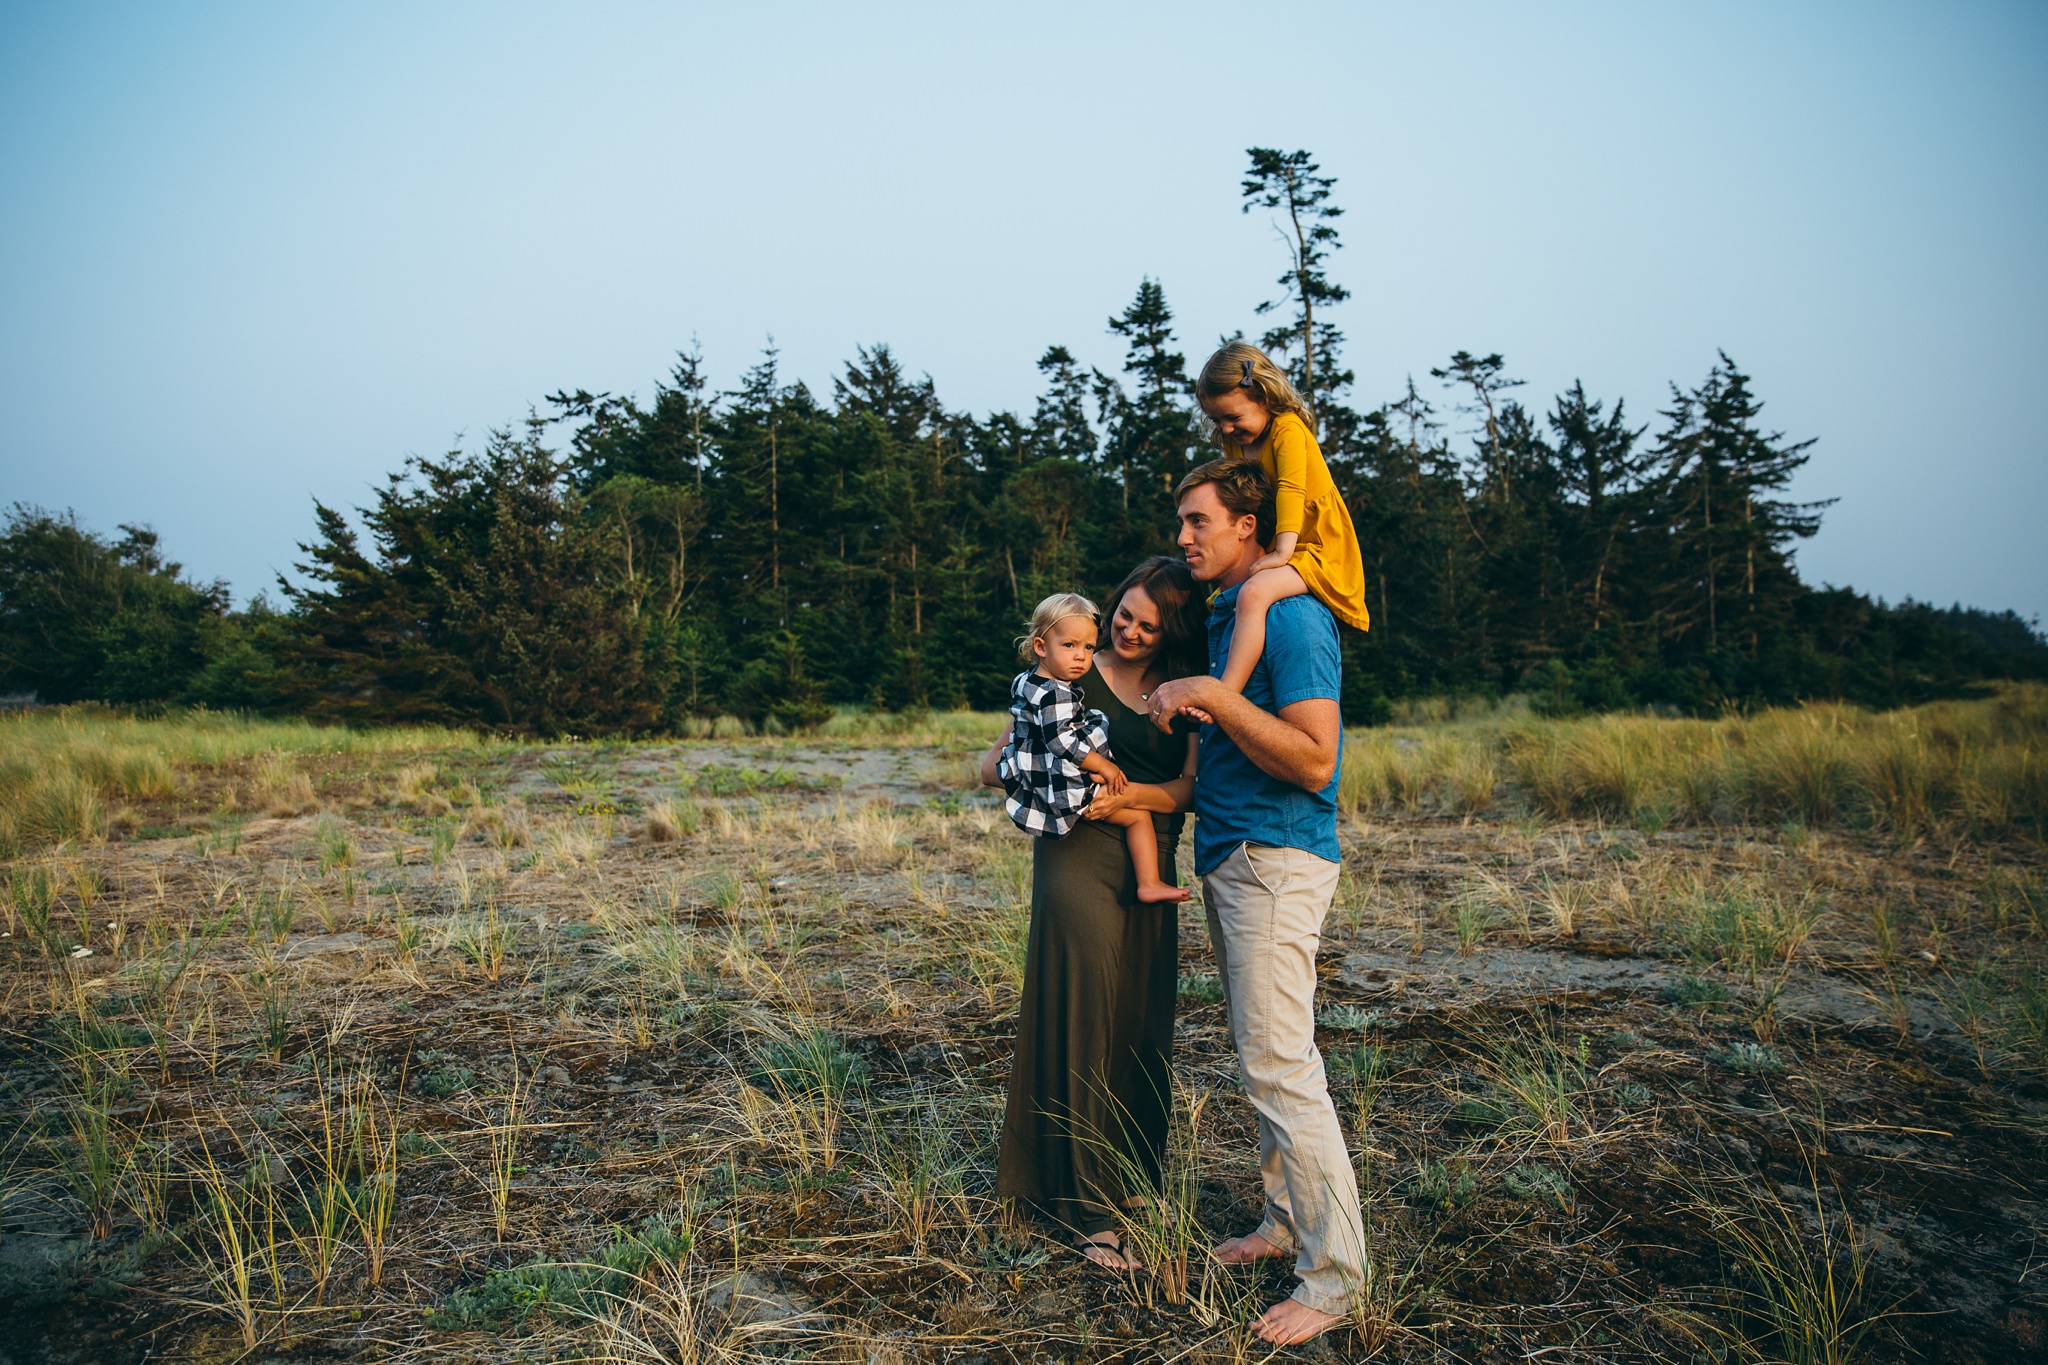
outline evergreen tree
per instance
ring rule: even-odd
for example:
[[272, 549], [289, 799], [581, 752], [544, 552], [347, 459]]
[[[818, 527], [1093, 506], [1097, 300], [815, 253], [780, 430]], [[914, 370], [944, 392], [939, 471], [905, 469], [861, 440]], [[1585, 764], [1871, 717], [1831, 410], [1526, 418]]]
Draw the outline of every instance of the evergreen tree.
[[196, 584], [184, 578], [181, 566], [163, 558], [155, 531], [123, 524], [120, 538], [111, 542], [80, 527], [73, 515], [58, 517], [39, 508], [15, 504], [0, 535], [0, 690], [31, 693], [44, 703], [94, 699], [123, 702], [183, 700], [221, 647], [229, 596], [224, 583]]
[[1285, 290], [1280, 298], [1259, 304], [1256, 311], [1262, 315], [1292, 306], [1293, 318], [1262, 336], [1261, 347], [1274, 354], [1297, 357], [1291, 376], [1307, 402], [1320, 413], [1324, 396], [1335, 396], [1353, 381], [1352, 373], [1343, 371], [1336, 360], [1343, 336], [1327, 319], [1318, 322], [1316, 312], [1350, 298], [1349, 290], [1329, 279], [1325, 266], [1330, 254], [1342, 246], [1332, 221], [1344, 212], [1330, 200], [1336, 179], [1322, 176], [1306, 150], [1283, 153], [1274, 148], [1247, 148], [1250, 166], [1241, 188], [1243, 213], [1257, 207], [1285, 212], [1285, 221], [1275, 225], [1289, 253], [1289, 267], [1277, 281]]

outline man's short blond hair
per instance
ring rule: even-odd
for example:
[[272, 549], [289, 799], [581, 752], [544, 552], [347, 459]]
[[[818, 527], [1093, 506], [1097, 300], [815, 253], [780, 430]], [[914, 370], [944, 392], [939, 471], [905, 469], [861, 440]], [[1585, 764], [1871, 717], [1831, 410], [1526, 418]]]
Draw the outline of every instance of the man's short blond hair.
[[1260, 546], [1270, 546], [1275, 535], [1275, 508], [1272, 484], [1257, 460], [1225, 457], [1209, 461], [1188, 472], [1175, 488], [1176, 503], [1191, 490], [1204, 484], [1212, 484], [1226, 511], [1234, 518], [1250, 515], [1256, 519], [1256, 537]]

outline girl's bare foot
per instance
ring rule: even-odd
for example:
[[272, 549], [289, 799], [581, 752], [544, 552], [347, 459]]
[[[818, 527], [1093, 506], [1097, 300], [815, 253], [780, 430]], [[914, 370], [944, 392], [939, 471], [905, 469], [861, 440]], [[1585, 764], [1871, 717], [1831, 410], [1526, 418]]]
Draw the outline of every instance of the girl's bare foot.
[[1285, 1254], [1259, 1234], [1255, 1232], [1220, 1243], [1210, 1253], [1220, 1263], [1226, 1265], [1243, 1265]]
[[1188, 900], [1191, 894], [1188, 889], [1164, 883], [1146, 884], [1141, 883], [1138, 887], [1136, 895], [1138, 900], [1143, 903], [1159, 903], [1180, 902]]

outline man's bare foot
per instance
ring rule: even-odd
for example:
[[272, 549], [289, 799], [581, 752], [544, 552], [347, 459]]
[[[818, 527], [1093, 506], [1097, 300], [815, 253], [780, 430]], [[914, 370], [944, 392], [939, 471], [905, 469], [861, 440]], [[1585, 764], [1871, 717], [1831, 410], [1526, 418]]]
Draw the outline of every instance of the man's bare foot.
[[1104, 1269], [1120, 1273], [1143, 1270], [1143, 1263], [1125, 1252], [1120, 1235], [1113, 1229], [1075, 1240], [1074, 1244], [1084, 1257]]
[[1260, 1260], [1284, 1255], [1283, 1251], [1275, 1247], [1258, 1233], [1253, 1233], [1226, 1241], [1213, 1248], [1212, 1255], [1219, 1263], [1226, 1265], [1241, 1265], [1250, 1264]]
[[1151, 884], [1140, 883], [1136, 893], [1137, 899], [1144, 903], [1158, 903], [1179, 902], [1188, 900], [1191, 894], [1188, 889], [1160, 882]]
[[1258, 1334], [1262, 1341], [1278, 1346], [1291, 1346], [1306, 1342], [1344, 1324], [1348, 1319], [1318, 1310], [1289, 1297], [1272, 1306], [1257, 1321]]

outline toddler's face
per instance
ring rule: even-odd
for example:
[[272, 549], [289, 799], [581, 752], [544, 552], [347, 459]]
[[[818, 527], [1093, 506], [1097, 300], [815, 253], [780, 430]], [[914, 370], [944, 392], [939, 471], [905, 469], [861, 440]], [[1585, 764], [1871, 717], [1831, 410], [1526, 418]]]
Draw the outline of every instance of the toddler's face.
[[1088, 671], [1096, 647], [1097, 629], [1094, 619], [1081, 616], [1072, 616], [1055, 623], [1046, 635], [1034, 639], [1033, 646], [1040, 660], [1039, 671], [1049, 678], [1069, 682], [1078, 680]]
[[1247, 392], [1239, 389], [1215, 398], [1202, 397], [1199, 404], [1224, 439], [1243, 446], [1253, 445], [1262, 437], [1271, 420], [1271, 413]]

